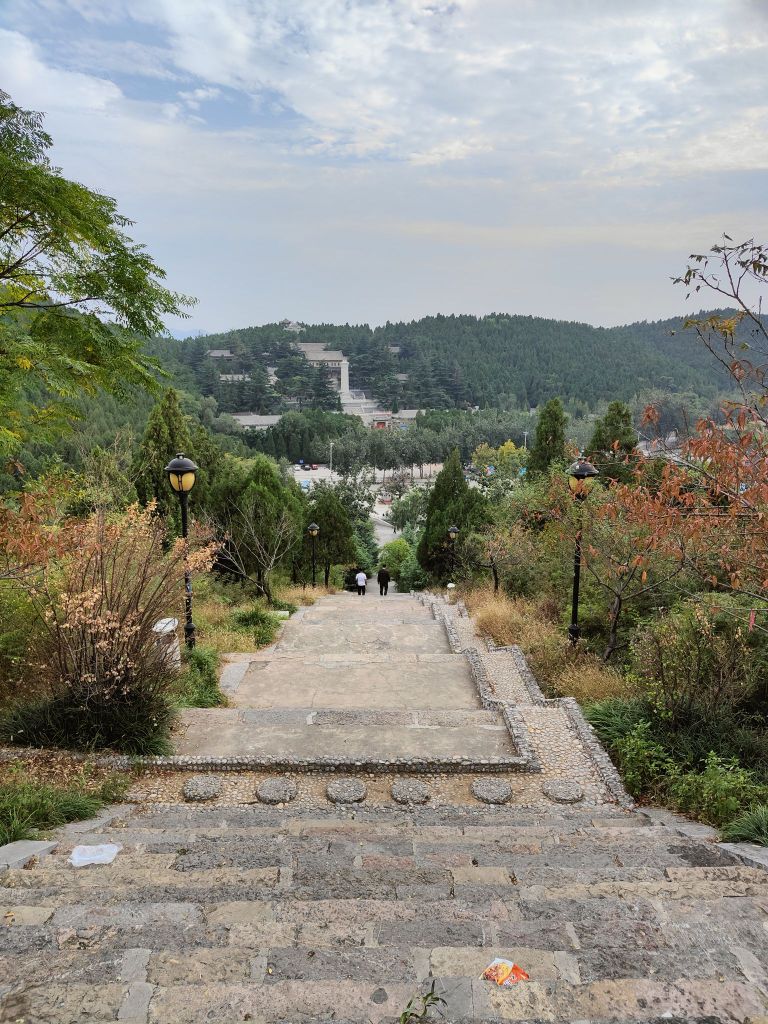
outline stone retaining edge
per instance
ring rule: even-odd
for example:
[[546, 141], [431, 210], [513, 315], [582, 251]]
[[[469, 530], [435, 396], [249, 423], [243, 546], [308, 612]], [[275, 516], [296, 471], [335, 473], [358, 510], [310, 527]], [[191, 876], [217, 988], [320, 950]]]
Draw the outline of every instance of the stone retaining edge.
[[[513, 659], [533, 705], [561, 708], [566, 714], [569, 726], [583, 745], [594, 765], [598, 775], [611, 797], [621, 806], [627, 809], [635, 808], [635, 802], [625, 788], [618, 771], [583, 714], [576, 700], [572, 697], [546, 698], [518, 645], [498, 646], [488, 637], [485, 644], [489, 652], [501, 652], [509, 654]], [[493, 697], [482, 660], [476, 647], [462, 649], [458, 635], [439, 598], [429, 594], [423, 603], [429, 603], [435, 618], [439, 612], [445, 626], [450, 646], [455, 653], [462, 653], [467, 657], [479, 695], [484, 707], [491, 703], [500, 710], [518, 752], [523, 756], [524, 750], [528, 752], [530, 771], [535, 772], [543, 770], [533, 750], [525, 724], [516, 707]], [[514, 709], [514, 719], [503, 713], [510, 708]]]
[[550, 698], [546, 697], [532, 672], [522, 651], [517, 645], [501, 647], [488, 640], [488, 648], [490, 652], [503, 652], [509, 654], [513, 659], [533, 704], [546, 707], [561, 708], [566, 714], [570, 727], [580, 740], [594, 765], [599, 777], [612, 797], [625, 809], [634, 809], [636, 804], [624, 786], [618, 771], [593, 729], [584, 716], [578, 703], [573, 697]]
[[529, 762], [523, 757], [475, 759], [457, 756], [450, 758], [397, 758], [364, 760], [328, 757], [313, 758], [281, 757], [265, 757], [257, 755], [243, 755], [229, 758], [210, 756], [191, 757], [182, 755], [133, 757], [122, 755], [114, 755], [95, 759], [94, 763], [99, 767], [115, 769], [148, 768], [161, 768], [173, 771], [256, 771], [310, 773], [314, 772], [387, 774], [399, 772], [414, 774], [453, 774], [530, 771]]
[[[433, 618], [442, 623], [452, 652], [465, 657], [469, 665], [473, 681], [483, 708], [500, 713], [513, 745], [519, 756], [513, 760], [521, 762], [521, 766], [513, 770], [541, 773], [542, 766], [533, 748], [526, 724], [515, 706], [497, 697], [492, 690], [481, 658], [475, 648], [465, 648], [441, 600], [433, 595], [426, 593], [418, 598], [422, 604], [429, 605]], [[511, 770], [498, 763], [499, 770]]]

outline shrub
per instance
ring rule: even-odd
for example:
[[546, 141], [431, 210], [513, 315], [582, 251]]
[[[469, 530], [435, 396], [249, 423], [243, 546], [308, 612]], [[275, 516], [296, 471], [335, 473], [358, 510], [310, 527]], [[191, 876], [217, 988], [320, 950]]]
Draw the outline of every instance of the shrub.
[[219, 687], [219, 654], [215, 649], [202, 645], [198, 645], [184, 653], [186, 668], [181, 678], [180, 704], [184, 706], [205, 708], [218, 706], [225, 703], [225, 698]]
[[[173, 713], [171, 696], [176, 674], [165, 649], [157, 643], [152, 626], [173, 606], [182, 603], [184, 566], [179, 544], [166, 554], [164, 526], [151, 509], [130, 508], [126, 514], [109, 518], [100, 512], [81, 522], [60, 522], [56, 528], [58, 546], [55, 559], [45, 558], [25, 575], [20, 583], [26, 590], [42, 627], [40, 639], [31, 652], [48, 695], [29, 704], [12, 707], [0, 727], [3, 736], [13, 743], [93, 749], [107, 747], [134, 754], [165, 752]], [[193, 571], [209, 563], [210, 551], [191, 554], [189, 561]]]
[[28, 651], [42, 629], [28, 596], [17, 588], [6, 584], [0, 584], [0, 696], [0, 703], [10, 700], [22, 689], [27, 692], [36, 688], [37, 683], [34, 672], [29, 672]]
[[650, 722], [640, 721], [627, 734], [613, 742], [612, 749], [616, 756], [627, 790], [634, 796], [653, 795], [657, 793], [661, 780], [665, 780], [671, 775], [675, 773], [676, 767], [663, 746], [653, 738]]
[[723, 832], [723, 839], [730, 842], [748, 842], [768, 846], [768, 804], [764, 803], [755, 806], [744, 812], [724, 827]]
[[738, 620], [699, 605], [686, 605], [648, 627], [634, 639], [632, 650], [635, 671], [643, 682], [658, 715], [673, 727], [704, 724], [714, 716], [745, 703], [754, 688], [756, 680], [756, 664], [749, 656], [744, 629]]
[[412, 548], [409, 554], [400, 564], [399, 573], [399, 578], [397, 582], [398, 589], [403, 592], [421, 590], [428, 585], [429, 579], [427, 575], [421, 567], [417, 559], [415, 551]]
[[712, 752], [707, 758], [703, 772], [691, 772], [674, 776], [668, 783], [669, 797], [679, 809], [715, 826], [723, 826], [735, 818], [757, 800], [768, 798], [768, 787], [760, 786], [751, 772], [742, 767], [734, 760], [725, 760]]
[[262, 647], [273, 643], [280, 627], [281, 620], [257, 604], [252, 608], [234, 613], [233, 620], [239, 626], [252, 629], [255, 642], [257, 647]]
[[286, 611], [290, 614], [295, 614], [298, 610], [298, 606], [292, 602], [278, 598], [273, 597], [270, 603], [270, 607], [276, 611]]
[[384, 544], [380, 552], [380, 565], [386, 565], [394, 581], [399, 585], [402, 565], [412, 556], [412, 549], [408, 542], [405, 538], [399, 537]]

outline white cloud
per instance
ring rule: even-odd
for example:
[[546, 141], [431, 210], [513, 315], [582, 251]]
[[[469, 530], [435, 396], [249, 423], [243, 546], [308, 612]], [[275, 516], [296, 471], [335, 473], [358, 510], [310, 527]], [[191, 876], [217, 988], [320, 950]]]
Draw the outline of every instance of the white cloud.
[[[24, 106], [45, 110], [65, 173], [117, 195], [126, 213], [139, 219], [137, 232], [172, 270], [178, 286], [200, 294], [203, 326], [230, 326], [282, 314], [312, 318], [312, 301], [328, 319], [399, 314], [383, 307], [402, 293], [409, 315], [441, 308], [441, 297], [455, 309], [503, 308], [504, 281], [516, 271], [526, 283], [522, 294], [550, 302], [545, 255], [617, 245], [660, 266], [658, 295], [667, 283], [666, 261], [690, 231], [701, 246], [705, 227], [719, 232], [759, 216], [760, 200], [739, 194], [733, 183], [768, 167], [768, 119], [764, 99], [768, 20], [750, 0], [700, 0], [695, 7], [668, 0], [454, 0], [6, 0], [0, 14], [1, 84]], [[588, 318], [590, 260], [568, 271], [585, 285], [571, 294], [574, 315]], [[611, 308], [646, 302], [619, 278]], [[305, 307], [288, 309], [298, 279]], [[542, 267], [527, 267], [522, 251], [538, 253]]]

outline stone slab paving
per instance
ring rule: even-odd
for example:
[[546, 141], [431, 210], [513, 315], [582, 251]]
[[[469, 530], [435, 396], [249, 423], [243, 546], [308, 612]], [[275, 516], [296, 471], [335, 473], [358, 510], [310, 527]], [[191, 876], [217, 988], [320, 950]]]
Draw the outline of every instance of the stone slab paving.
[[405, 663], [399, 656], [385, 657], [379, 652], [356, 651], [357, 658], [349, 659], [349, 651], [339, 651], [335, 657], [321, 655], [314, 657], [305, 649], [299, 657], [287, 657], [282, 649], [270, 659], [252, 661], [231, 698], [232, 703], [245, 707], [403, 708], [479, 708], [466, 660], [447, 653], [438, 657], [417, 656]]
[[[135, 781], [127, 804], [60, 830], [47, 857], [0, 873], [0, 1020], [73, 1024], [127, 1021], [137, 1024], [218, 1022], [390, 1024], [431, 984], [446, 1002], [442, 1019], [457, 1024], [677, 1021], [705, 1024], [768, 1024], [768, 872], [743, 864], [736, 849], [716, 843], [713, 831], [663, 812], [630, 811], [616, 804], [566, 706], [536, 700], [509, 651], [488, 652], [468, 620], [456, 619], [452, 635], [488, 676], [480, 689], [466, 676], [466, 704], [441, 703], [439, 685], [423, 687], [433, 703], [357, 703], [354, 685], [344, 706], [267, 703], [188, 713], [190, 731], [197, 716], [212, 716], [223, 742], [241, 742], [239, 732], [257, 729], [264, 743], [308, 742], [309, 735], [374, 744], [377, 735], [431, 743], [472, 740], [487, 754], [501, 733], [498, 701], [514, 701], [542, 770], [506, 774], [432, 774], [230, 771], [207, 773], [219, 795], [184, 803], [184, 787], [200, 772], [152, 769]], [[292, 622], [291, 650], [253, 656], [245, 673], [262, 657], [266, 674], [276, 657], [296, 669], [295, 688], [311, 691], [305, 676], [328, 662], [304, 664], [299, 639], [347, 614], [330, 645], [345, 648], [348, 668], [357, 630], [372, 630], [378, 613], [387, 644], [403, 628], [407, 651], [390, 659], [405, 675], [429, 657], [467, 666], [462, 654], [416, 652], [414, 629], [429, 626], [418, 642], [426, 649], [435, 637], [430, 611], [404, 596], [377, 612], [373, 599], [342, 595], [314, 606], [315, 623]], [[73, 869], [67, 862], [74, 845], [116, 842], [123, 848], [112, 865]], [[494, 957], [513, 959], [531, 978], [505, 990], [479, 977]]]
[[[516, 807], [366, 807], [365, 802], [354, 807], [217, 807], [167, 805], [124, 810], [107, 824], [124, 848], [113, 865], [75, 870], [66, 861], [75, 843], [104, 840], [103, 820], [92, 822], [93, 834], [63, 828], [57, 850], [32, 870], [11, 870], [0, 876], [0, 1019], [65, 1024], [127, 1020], [143, 1024], [166, 1022], [300, 1021], [393, 1022], [412, 997], [434, 985], [447, 1002], [444, 1019], [453, 1022], [682, 1021], [764, 1023], [768, 1008], [765, 967], [768, 873], [747, 868], [718, 846], [648, 822], [639, 812], [562, 807], [537, 812]], [[527, 970], [531, 980], [505, 991], [479, 977], [494, 956], [512, 959]]]
[[438, 725], [418, 724], [410, 714], [404, 723], [388, 718], [389, 712], [384, 712], [378, 722], [368, 710], [358, 716], [348, 712], [331, 721], [323, 718], [323, 712], [304, 711], [300, 721], [286, 717], [263, 718], [260, 711], [234, 708], [197, 710], [186, 715], [174, 741], [177, 753], [216, 756], [224, 751], [229, 755], [268, 755], [278, 757], [300, 754], [308, 759], [336, 754], [340, 757], [363, 759], [374, 749], [377, 757], [448, 758], [458, 753], [480, 759], [514, 754], [508, 731], [498, 716], [488, 716], [486, 712], [475, 712], [482, 722], [474, 723], [472, 713], [463, 713], [454, 725], [444, 719]]
[[223, 680], [231, 707], [201, 711], [192, 709], [184, 711], [174, 737], [175, 753], [182, 756], [255, 756], [318, 759], [335, 755], [349, 759], [396, 759], [511, 758], [517, 753], [499, 710], [483, 711], [467, 658], [452, 651], [443, 625], [413, 597], [342, 594], [323, 598], [287, 623], [277, 644], [248, 661], [227, 662]]

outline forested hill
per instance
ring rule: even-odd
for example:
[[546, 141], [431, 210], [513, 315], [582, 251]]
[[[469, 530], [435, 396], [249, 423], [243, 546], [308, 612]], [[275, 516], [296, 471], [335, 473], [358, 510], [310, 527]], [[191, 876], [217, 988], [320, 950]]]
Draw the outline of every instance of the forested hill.
[[[690, 330], [684, 330], [682, 318], [607, 328], [527, 316], [493, 314], [480, 318], [467, 315], [435, 316], [408, 323], [390, 323], [373, 329], [366, 325], [306, 325], [298, 340], [320, 342], [344, 351], [350, 359], [352, 388], [363, 388], [388, 406], [441, 408], [471, 405], [534, 408], [554, 396], [595, 406], [598, 402], [615, 399], [629, 400], [646, 391], [694, 392], [709, 399], [727, 385], [717, 366]], [[273, 401], [266, 380], [266, 366], [276, 367], [281, 383], [296, 372], [295, 358], [291, 358], [290, 342], [296, 337], [277, 323], [161, 344], [159, 353], [164, 362], [180, 363], [179, 372], [190, 377], [203, 395], [215, 395], [222, 410], [268, 412]], [[219, 373], [250, 375], [248, 384], [221, 384]], [[205, 354], [212, 349], [231, 350], [233, 358], [212, 360]]]

